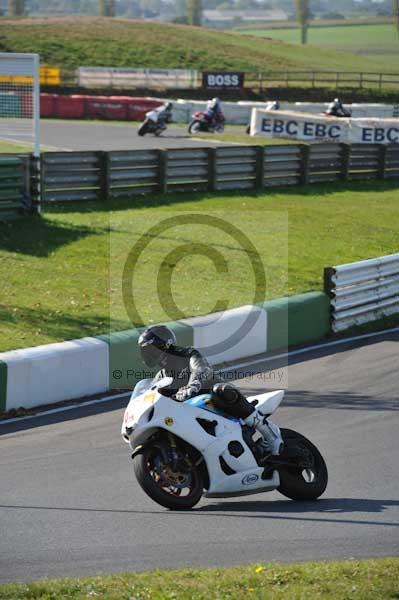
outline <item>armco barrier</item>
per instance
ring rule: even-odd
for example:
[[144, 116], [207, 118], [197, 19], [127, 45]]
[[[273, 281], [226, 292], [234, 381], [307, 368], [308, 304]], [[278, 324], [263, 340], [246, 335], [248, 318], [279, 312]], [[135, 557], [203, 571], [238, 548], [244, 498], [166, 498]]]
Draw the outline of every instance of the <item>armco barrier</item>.
[[372, 259], [326, 268], [324, 276], [325, 286], [325, 291], [331, 299], [331, 309], [332, 331], [337, 332], [342, 331], [350, 327], [394, 314], [399, 314], [399, 254], [394, 254]]
[[0, 361], [0, 413], [7, 410], [7, 365], [4, 361]]
[[103, 158], [105, 153], [93, 152], [59, 152], [43, 153], [40, 158], [40, 182], [41, 202], [47, 202], [81, 200], [98, 200], [104, 197], [104, 178], [105, 174]]
[[260, 190], [278, 186], [288, 186], [308, 183], [331, 182], [399, 177], [399, 145], [355, 144], [350, 146], [345, 144], [293, 144], [287, 145], [253, 146], [223, 146], [216, 148], [203, 147], [162, 150], [138, 150], [102, 152], [46, 152], [41, 154], [41, 200], [45, 202], [98, 199], [106, 200], [121, 196], [128, 197], [157, 192], [164, 193], [179, 191]]
[[[139, 379], [153, 376], [154, 372], [142, 363], [138, 352], [137, 343], [140, 330], [134, 329], [100, 336], [30, 348], [0, 354], [0, 412], [21, 407], [27, 408], [103, 393], [110, 390], [131, 389]], [[166, 323], [176, 333], [178, 344], [199, 347], [214, 365], [286, 348], [292, 345], [321, 338], [328, 333], [329, 315], [328, 297], [321, 293], [310, 293], [264, 303], [258, 306], [246, 306], [211, 315], [186, 319], [181, 322]]]
[[29, 173], [26, 173], [26, 169], [29, 169], [29, 160], [24, 161], [21, 157], [0, 157], [0, 221], [8, 220], [16, 217], [23, 206], [24, 201], [27, 200], [29, 192]]

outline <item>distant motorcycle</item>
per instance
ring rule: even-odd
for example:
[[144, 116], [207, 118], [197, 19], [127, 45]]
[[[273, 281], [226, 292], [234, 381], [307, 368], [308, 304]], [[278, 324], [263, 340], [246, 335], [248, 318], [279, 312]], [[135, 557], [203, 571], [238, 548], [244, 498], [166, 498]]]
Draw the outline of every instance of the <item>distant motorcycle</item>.
[[192, 120], [189, 125], [188, 130], [189, 134], [193, 134], [201, 132], [215, 132], [220, 133], [224, 132], [225, 118], [223, 114], [219, 114], [213, 118], [209, 116], [206, 112], [200, 111], [196, 111], [192, 116]]
[[151, 133], [157, 136], [161, 135], [167, 128], [167, 123], [171, 121], [170, 113], [164, 112], [160, 112], [156, 110], [152, 110], [146, 113], [146, 117], [144, 121], [138, 130], [138, 135], [143, 136], [149, 133]]
[[328, 111], [328, 110], [321, 113], [324, 116], [340, 118], [349, 118], [353, 115], [352, 114], [351, 110], [347, 109], [344, 109], [344, 111], [340, 113], [335, 113], [332, 111]]

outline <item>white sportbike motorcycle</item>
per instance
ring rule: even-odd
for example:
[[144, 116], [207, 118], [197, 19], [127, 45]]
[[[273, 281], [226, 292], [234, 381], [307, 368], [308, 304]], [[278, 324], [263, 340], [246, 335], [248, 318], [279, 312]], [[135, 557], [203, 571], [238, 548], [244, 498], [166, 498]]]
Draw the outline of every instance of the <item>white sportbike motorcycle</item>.
[[[141, 380], [136, 386], [124, 414], [121, 434], [133, 450], [132, 456], [135, 474], [141, 487], [154, 501], [169, 509], [178, 510], [190, 509], [204, 496], [210, 498], [225, 498], [276, 490], [296, 501], [315, 500], [325, 491], [328, 479], [327, 468], [323, 458], [317, 448], [301, 434], [288, 429], [280, 429], [269, 421], [269, 425], [283, 439], [283, 450], [279, 455], [265, 454], [263, 441], [256, 438], [255, 429], [244, 424], [241, 420], [222, 413], [213, 404], [211, 394], [203, 394], [179, 403], [162, 393], [172, 382], [171, 377], [158, 380]], [[247, 398], [263, 414], [268, 417], [279, 407], [285, 391], [274, 391]]]

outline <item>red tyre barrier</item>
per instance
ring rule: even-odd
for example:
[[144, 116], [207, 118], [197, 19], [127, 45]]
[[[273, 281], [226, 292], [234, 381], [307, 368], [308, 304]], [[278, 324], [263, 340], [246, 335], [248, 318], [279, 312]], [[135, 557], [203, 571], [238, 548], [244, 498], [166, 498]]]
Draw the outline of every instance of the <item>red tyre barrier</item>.
[[135, 120], [140, 121], [144, 120], [146, 112], [147, 112], [163, 104], [164, 103], [160, 100], [149, 98], [131, 97], [128, 106], [128, 111], [127, 116], [129, 120]]
[[[64, 95], [42, 93], [40, 96], [41, 100], [41, 117], [79, 118], [85, 118], [83, 117], [122, 120], [136, 120], [141, 121], [145, 119], [145, 113], [163, 104], [162, 100], [151, 98], [120, 96]], [[27, 114], [30, 109], [29, 104], [23, 105], [23, 111]], [[24, 103], [24, 97], [21, 102]], [[25, 102], [28, 103], [28, 97]]]
[[127, 105], [119, 99], [113, 99], [110, 97], [99, 96], [97, 97], [87, 97], [85, 103], [85, 112], [86, 116], [94, 118], [117, 119], [123, 120], [127, 118]]
[[31, 118], [33, 115], [33, 100], [31, 94], [22, 92], [17, 94], [21, 97], [21, 101], [22, 117], [27, 118]]
[[57, 94], [41, 93], [40, 96], [40, 113], [41, 117], [50, 117], [55, 116], [55, 103], [58, 96]]
[[79, 119], [84, 117], [85, 113], [85, 100], [84, 96], [62, 96], [60, 95], [56, 101], [55, 106], [55, 111], [57, 116], [61, 118], [75, 118]]

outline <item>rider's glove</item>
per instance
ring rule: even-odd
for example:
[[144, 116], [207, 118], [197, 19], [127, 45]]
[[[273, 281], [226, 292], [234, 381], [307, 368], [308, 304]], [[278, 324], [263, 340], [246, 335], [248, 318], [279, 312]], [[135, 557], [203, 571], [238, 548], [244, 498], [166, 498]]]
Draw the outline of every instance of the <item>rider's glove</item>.
[[182, 402], [196, 394], [198, 391], [196, 387], [192, 386], [185, 386], [187, 387], [183, 387], [178, 390], [175, 396], [176, 400]]

